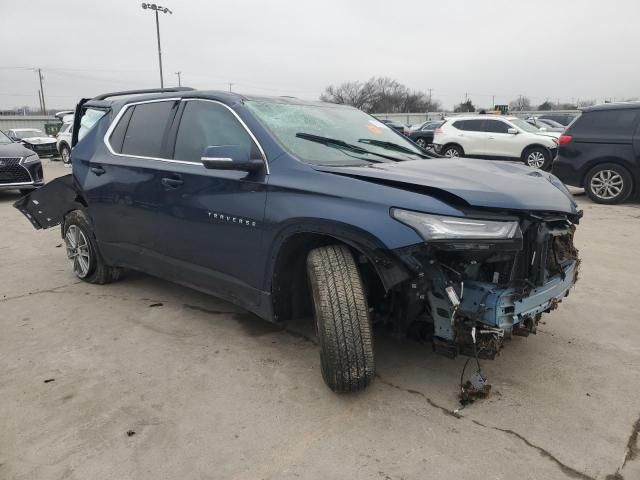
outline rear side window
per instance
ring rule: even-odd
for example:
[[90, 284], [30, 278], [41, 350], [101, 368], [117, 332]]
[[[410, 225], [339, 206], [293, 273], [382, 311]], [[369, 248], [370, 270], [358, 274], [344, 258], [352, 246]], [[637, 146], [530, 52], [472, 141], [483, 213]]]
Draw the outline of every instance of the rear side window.
[[[173, 114], [176, 102], [172, 101], [163, 101], [136, 105], [128, 108], [132, 110], [124, 136], [121, 150], [122, 154], [139, 156], [159, 158], [163, 157], [163, 140], [166, 135], [166, 131]], [[126, 113], [121, 119], [113, 133], [115, 134], [118, 129], [126, 118]]]
[[260, 153], [252, 139], [244, 128], [227, 108], [217, 103], [197, 100], [186, 102], [185, 107], [177, 134], [173, 159], [199, 162], [206, 147], [213, 146], [237, 145], [246, 146], [253, 158], [261, 158]]
[[106, 113], [106, 111], [98, 109], [90, 108], [86, 108], [83, 113], [80, 122], [80, 127], [78, 131], [78, 141], [80, 141], [96, 124]]
[[579, 118], [571, 127], [571, 133], [583, 135], [587, 136], [602, 137], [610, 135], [632, 137], [639, 110], [623, 109], [625, 110], [610, 110], [585, 112]]

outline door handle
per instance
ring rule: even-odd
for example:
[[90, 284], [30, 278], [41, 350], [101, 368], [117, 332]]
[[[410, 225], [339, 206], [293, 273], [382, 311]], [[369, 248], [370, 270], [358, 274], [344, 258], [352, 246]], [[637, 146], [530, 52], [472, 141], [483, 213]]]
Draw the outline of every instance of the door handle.
[[174, 189], [180, 187], [184, 183], [180, 176], [173, 176], [171, 177], [165, 177], [161, 179], [161, 183], [166, 187], [172, 189]]
[[102, 175], [102, 174], [106, 173], [106, 170], [101, 166], [95, 166], [90, 168], [91, 172], [98, 176]]

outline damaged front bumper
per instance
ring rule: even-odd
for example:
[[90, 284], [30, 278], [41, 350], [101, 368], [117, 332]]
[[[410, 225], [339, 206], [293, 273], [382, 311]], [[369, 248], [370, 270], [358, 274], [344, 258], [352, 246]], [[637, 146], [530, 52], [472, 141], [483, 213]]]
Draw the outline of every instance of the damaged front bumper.
[[460, 353], [492, 359], [501, 348], [504, 339], [516, 335], [526, 336], [535, 332], [541, 315], [554, 309], [567, 295], [577, 280], [580, 262], [573, 241], [575, 225], [580, 218], [561, 215], [544, 216], [529, 214], [518, 220], [522, 235], [509, 241], [477, 242], [442, 241], [426, 243], [395, 251], [399, 258], [414, 273], [411, 281], [397, 288], [396, 302], [390, 311], [399, 312], [394, 321], [411, 332], [418, 325], [421, 336], [430, 336], [437, 352], [453, 357]]

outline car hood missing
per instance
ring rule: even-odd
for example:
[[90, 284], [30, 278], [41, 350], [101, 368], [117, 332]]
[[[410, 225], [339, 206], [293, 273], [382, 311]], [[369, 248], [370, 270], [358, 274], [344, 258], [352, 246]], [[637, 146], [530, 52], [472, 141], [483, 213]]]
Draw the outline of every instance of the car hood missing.
[[578, 213], [577, 206], [571, 195], [557, 178], [545, 172], [522, 165], [512, 163], [465, 158], [461, 159], [438, 158], [434, 159], [383, 163], [364, 166], [344, 167], [316, 166], [318, 170], [386, 184], [399, 188], [409, 189], [413, 186], [427, 187], [426, 193], [439, 191], [448, 196], [455, 196], [471, 206], [515, 210], [559, 212], [570, 214]]

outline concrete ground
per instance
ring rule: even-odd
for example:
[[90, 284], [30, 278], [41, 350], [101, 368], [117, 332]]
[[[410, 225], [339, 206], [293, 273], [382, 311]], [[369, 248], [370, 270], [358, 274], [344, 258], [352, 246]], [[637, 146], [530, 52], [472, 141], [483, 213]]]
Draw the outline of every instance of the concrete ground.
[[[100, 286], [85, 284], [71, 275], [58, 230], [36, 231], [11, 205], [18, 195], [0, 191], [0, 479], [288, 479], [292, 478], [421, 479], [640, 479], [638, 432], [640, 425], [640, 317], [638, 309], [640, 206], [637, 202], [613, 207], [595, 205], [584, 197], [577, 197], [586, 214], [576, 236], [583, 260], [579, 284], [557, 311], [545, 316], [538, 335], [512, 340], [496, 360], [482, 363], [494, 387], [492, 396], [467, 407], [457, 416], [457, 383], [465, 357], [452, 360], [432, 354], [430, 347], [381, 335], [376, 337], [378, 380], [363, 394], [339, 397], [326, 388], [320, 376], [318, 349], [311, 338], [278, 329], [221, 300], [135, 272], [115, 284]], [[44, 162], [48, 179], [68, 172], [59, 162]], [[310, 332], [309, 321], [291, 326], [294, 331]]]

